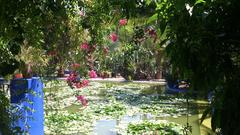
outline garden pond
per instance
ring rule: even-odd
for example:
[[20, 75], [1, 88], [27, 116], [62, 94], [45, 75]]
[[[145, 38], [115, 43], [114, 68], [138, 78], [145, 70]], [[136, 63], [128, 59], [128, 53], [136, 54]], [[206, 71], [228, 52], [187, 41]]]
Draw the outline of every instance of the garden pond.
[[[113, 82], [90, 82], [89, 86], [79, 89], [72, 89], [63, 81], [49, 81], [45, 83], [45, 126], [44, 130], [46, 135], [55, 134], [94, 135], [123, 135], [127, 134], [129, 135], [133, 134], [140, 135], [138, 134], [157, 135], [182, 135], [188, 132], [193, 135], [202, 135], [213, 134], [211, 130], [199, 124], [200, 115], [208, 105], [206, 101], [193, 98], [188, 96], [189, 105], [187, 107], [186, 95], [169, 95], [164, 93], [165, 86], [152, 83], [139, 83], [121, 82], [117, 83]], [[84, 95], [88, 101], [88, 105], [84, 107], [80, 102], [76, 100], [76, 95]], [[187, 127], [187, 113], [188, 115], [188, 121], [189, 125]]]

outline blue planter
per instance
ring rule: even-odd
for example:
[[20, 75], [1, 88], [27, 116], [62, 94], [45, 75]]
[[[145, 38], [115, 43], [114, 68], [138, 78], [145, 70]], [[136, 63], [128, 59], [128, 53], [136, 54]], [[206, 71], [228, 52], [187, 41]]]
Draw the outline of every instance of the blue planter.
[[11, 102], [13, 105], [17, 106], [18, 110], [14, 113], [20, 116], [20, 119], [16, 119], [16, 120], [13, 124], [14, 127], [20, 127], [23, 131], [27, 132], [31, 135], [44, 135], [44, 116], [43, 99], [44, 101], [43, 94], [43, 84], [39, 77], [34, 77], [30, 79], [17, 79], [11, 80], [10, 86]]

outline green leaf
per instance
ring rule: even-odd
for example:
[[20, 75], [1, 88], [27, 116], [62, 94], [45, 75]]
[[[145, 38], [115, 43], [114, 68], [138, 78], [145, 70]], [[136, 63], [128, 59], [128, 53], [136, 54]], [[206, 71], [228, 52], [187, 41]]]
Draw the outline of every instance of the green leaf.
[[161, 3], [157, 3], [156, 11], [159, 10], [161, 10], [163, 7], [164, 3], [162, 1]]
[[158, 13], [156, 13], [148, 19], [147, 23], [150, 23], [157, 20], [158, 16]]
[[197, 0], [194, 5], [200, 4], [201, 3], [205, 3], [207, 1], [203, 0]]
[[153, 0], [146, 0], [146, 4], [149, 5], [152, 1]]

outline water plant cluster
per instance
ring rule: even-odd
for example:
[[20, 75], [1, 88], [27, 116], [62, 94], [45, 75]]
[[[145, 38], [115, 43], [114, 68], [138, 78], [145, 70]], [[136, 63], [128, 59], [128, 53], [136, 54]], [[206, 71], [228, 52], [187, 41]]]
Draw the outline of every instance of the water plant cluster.
[[[45, 89], [45, 133], [48, 134], [94, 134], [94, 133], [98, 120], [117, 120], [119, 121], [114, 130], [120, 134], [139, 134], [145, 132], [144, 127], [147, 133], [160, 129], [167, 129], [163, 131], [159, 131], [161, 134], [170, 132], [173, 134], [178, 133], [182, 133], [182, 125], [181, 125], [167, 121], [160, 121], [156, 119], [167, 117], [178, 117], [187, 114], [185, 98], [181, 96], [174, 96], [159, 94], [155, 91], [162, 91], [161, 88], [154, 90], [153, 93], [143, 93], [148, 89], [155, 89], [155, 85], [145, 84], [123, 83], [108, 83], [90, 82], [89, 86], [79, 89], [72, 89], [68, 87], [66, 82], [60, 81], [56, 83], [50, 82], [45, 85], [50, 86]], [[137, 121], [134, 123], [130, 123], [123, 120], [125, 116], [130, 117], [138, 116], [142, 117], [145, 116], [146, 121]], [[76, 93], [84, 95], [88, 102], [87, 106], [82, 105], [74, 96]], [[193, 103], [189, 105], [192, 107], [190, 113], [194, 114], [196, 109]], [[193, 99], [189, 100], [193, 102]]]

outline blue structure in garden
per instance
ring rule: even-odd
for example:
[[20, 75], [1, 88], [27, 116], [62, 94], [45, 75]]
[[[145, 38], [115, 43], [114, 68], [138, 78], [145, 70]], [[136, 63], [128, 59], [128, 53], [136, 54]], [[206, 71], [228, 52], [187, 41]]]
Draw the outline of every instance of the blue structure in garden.
[[175, 94], [182, 93], [186, 93], [189, 91], [185, 88], [179, 88], [179, 84], [178, 83], [174, 83], [168, 82], [166, 86], [166, 91], [164, 91], [168, 94]]
[[44, 101], [43, 92], [43, 84], [39, 77], [32, 77], [34, 78], [26, 79], [15, 79], [10, 82], [10, 87], [11, 101], [12, 105], [17, 106], [15, 111], [20, 118], [15, 120], [13, 124], [13, 127], [20, 127], [23, 131], [28, 133], [31, 135], [44, 135], [44, 118], [43, 99]]

